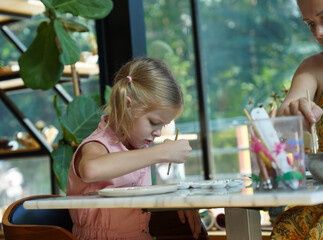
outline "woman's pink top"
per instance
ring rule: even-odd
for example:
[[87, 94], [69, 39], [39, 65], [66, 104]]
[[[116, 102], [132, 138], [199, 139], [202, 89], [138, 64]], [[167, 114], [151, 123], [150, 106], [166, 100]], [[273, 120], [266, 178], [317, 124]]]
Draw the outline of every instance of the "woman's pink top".
[[[143, 213], [141, 209], [103, 209], [92, 208], [88, 209], [71, 209], [70, 212], [73, 223], [73, 233], [79, 240], [92, 239], [101, 240], [105, 239], [114, 240], [116, 239], [151, 240], [148, 227], [150, 218], [150, 213]], [[101, 143], [110, 153], [114, 152], [129, 151], [122, 143], [115, 143], [117, 139], [110, 128], [104, 129], [106, 124], [107, 116], [102, 116], [97, 129], [88, 137], [82, 142], [74, 154], [70, 167], [67, 186], [67, 195], [78, 195], [96, 191], [106, 187], [110, 187], [115, 188], [119, 187], [142, 186], [151, 185], [151, 173], [150, 166], [133, 172], [120, 177], [104, 181], [100, 181], [91, 183], [85, 183], [77, 174], [75, 170], [75, 156], [79, 153], [82, 146], [86, 143], [93, 141]]]

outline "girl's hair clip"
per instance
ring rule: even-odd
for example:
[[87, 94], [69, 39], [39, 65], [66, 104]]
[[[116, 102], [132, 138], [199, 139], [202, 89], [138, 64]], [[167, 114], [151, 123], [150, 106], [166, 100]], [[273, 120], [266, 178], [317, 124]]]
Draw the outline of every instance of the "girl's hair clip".
[[132, 77], [131, 76], [127, 76], [127, 77], [129, 81], [130, 84], [132, 81]]

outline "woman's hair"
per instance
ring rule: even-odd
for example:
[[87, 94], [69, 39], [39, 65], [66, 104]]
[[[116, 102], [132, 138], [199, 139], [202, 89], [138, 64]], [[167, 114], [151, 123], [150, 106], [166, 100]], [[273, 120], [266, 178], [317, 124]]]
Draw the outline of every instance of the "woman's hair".
[[[179, 110], [177, 116], [180, 115], [183, 109], [183, 94], [180, 85], [166, 65], [159, 60], [151, 58], [143, 57], [132, 60], [124, 65], [115, 76], [114, 83], [111, 93], [109, 102], [105, 108], [105, 112], [109, 115], [107, 126], [111, 128], [121, 142], [128, 138], [132, 129], [132, 125], [134, 118], [149, 111], [162, 108]], [[131, 98], [130, 99], [131, 108], [127, 108], [127, 97]]]

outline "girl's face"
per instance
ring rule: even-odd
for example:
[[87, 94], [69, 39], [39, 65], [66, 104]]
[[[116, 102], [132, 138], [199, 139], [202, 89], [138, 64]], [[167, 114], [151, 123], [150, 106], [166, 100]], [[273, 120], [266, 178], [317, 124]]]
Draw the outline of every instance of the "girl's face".
[[155, 138], [161, 136], [161, 130], [163, 126], [170, 123], [175, 117], [178, 113], [178, 110], [172, 109], [157, 109], [141, 114], [135, 118], [133, 124], [133, 130], [130, 135], [130, 138], [123, 144], [129, 149], [134, 149], [132, 148], [138, 149], [143, 148], [151, 144]]
[[323, 1], [321, 0], [298, 0], [298, 5], [302, 14], [303, 19], [305, 23], [309, 26], [310, 30], [317, 41], [322, 47], [323, 45]]

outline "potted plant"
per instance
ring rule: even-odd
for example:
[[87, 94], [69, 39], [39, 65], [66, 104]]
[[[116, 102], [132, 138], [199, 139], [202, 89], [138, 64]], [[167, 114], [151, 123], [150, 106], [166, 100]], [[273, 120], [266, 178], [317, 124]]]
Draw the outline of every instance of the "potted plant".
[[[81, 51], [69, 33], [74, 32], [83, 32], [88, 31], [87, 27], [81, 24], [68, 20], [65, 15], [69, 13], [73, 15], [89, 19], [98, 19], [103, 18], [109, 14], [113, 7], [112, 0], [66, 0], [41, 0], [46, 9], [44, 13], [46, 20], [42, 21], [37, 29], [37, 33], [33, 41], [26, 51], [21, 56], [18, 61], [20, 69], [20, 75], [24, 82], [27, 88], [47, 90], [51, 88], [60, 81], [63, 71], [65, 65], [71, 65], [75, 99], [67, 104], [63, 104], [58, 101], [57, 97], [54, 98], [54, 105], [62, 131], [62, 138], [51, 154], [54, 161], [53, 168], [60, 188], [65, 192], [69, 165], [73, 154], [77, 145], [96, 128], [98, 121], [98, 111], [100, 104], [98, 96], [84, 96], [80, 95], [80, 88], [74, 64], [80, 59]], [[109, 87], [106, 91], [106, 96], [109, 96]]]

